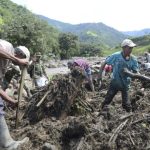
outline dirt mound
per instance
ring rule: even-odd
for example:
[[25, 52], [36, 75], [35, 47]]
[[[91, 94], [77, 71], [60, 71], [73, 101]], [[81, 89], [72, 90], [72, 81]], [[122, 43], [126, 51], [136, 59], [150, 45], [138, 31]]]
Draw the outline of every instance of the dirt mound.
[[[82, 86], [80, 89], [78, 81], [75, 80], [75, 79], [68, 75], [63, 75], [65, 76], [60, 75], [62, 76], [55, 76], [55, 77], [49, 84], [44, 87], [37, 89], [36, 93], [32, 96], [27, 110], [25, 114], [26, 114], [29, 119], [30, 123], [35, 123], [40, 120], [47, 116], [53, 116], [60, 120], [67, 116], [71, 111], [71, 107], [78, 97], [85, 99], [85, 94], [82, 90]], [[80, 80], [80, 84], [82, 84], [82, 82], [84, 81]]]
[[55, 146], [55, 149], [64, 150], [105, 150], [103, 149], [111, 150], [134, 149], [138, 150], [145, 149], [150, 149], [150, 101], [150, 87], [148, 82], [142, 81], [135, 79], [132, 81], [130, 94], [132, 106], [132, 113], [126, 113], [123, 109], [121, 103], [121, 94], [119, 93], [116, 95], [112, 103], [102, 112], [100, 108], [102, 100], [103, 101], [106, 94], [110, 78], [105, 77], [105, 81], [101, 88], [102, 89], [94, 94], [85, 90], [83, 83], [83, 74], [79, 71], [78, 77], [67, 75], [56, 76], [48, 85], [40, 89], [36, 89], [28, 105], [26, 104], [29, 102], [22, 102], [20, 112], [27, 114], [21, 121], [18, 129], [14, 129], [15, 111], [7, 106], [7, 121], [10, 126], [12, 135], [19, 138], [27, 136], [30, 138], [30, 142], [21, 149], [24, 150], [40, 150], [45, 148], [45, 143]]

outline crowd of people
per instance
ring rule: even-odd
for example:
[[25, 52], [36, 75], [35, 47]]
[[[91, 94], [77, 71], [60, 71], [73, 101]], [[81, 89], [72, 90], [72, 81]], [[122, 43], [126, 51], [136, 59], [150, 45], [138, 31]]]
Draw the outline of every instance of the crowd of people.
[[[20, 145], [27, 142], [30, 139], [26, 137], [22, 140], [18, 141], [13, 140], [10, 134], [6, 121], [5, 122], [4, 104], [3, 100], [8, 102], [14, 105], [17, 105], [18, 101], [12, 98], [12, 96], [7, 93], [8, 89], [12, 92], [12, 86], [15, 87], [16, 93], [18, 89], [21, 73], [22, 68], [24, 67], [28, 68], [27, 71], [31, 78], [33, 87], [40, 87], [46, 85], [48, 82], [48, 76], [45, 70], [45, 68], [41, 60], [41, 56], [42, 56], [40, 52], [36, 52], [30, 62], [30, 53], [28, 49], [24, 46], [19, 46], [14, 48], [12, 44], [4, 40], [0, 40], [0, 148], [12, 149], [16, 149]], [[127, 112], [131, 112], [131, 106], [130, 101], [129, 94], [131, 79], [124, 71], [125, 68], [134, 73], [139, 74], [139, 64], [136, 57], [132, 54], [133, 48], [137, 45], [133, 41], [129, 39], [125, 39], [121, 44], [122, 50], [111, 55], [106, 58], [104, 62], [102, 62], [99, 71], [98, 75], [99, 87], [103, 81], [103, 77], [107, 75], [111, 78], [111, 81], [104, 101], [102, 102], [101, 107], [102, 110], [108, 106], [112, 101], [115, 95], [120, 91], [122, 95], [122, 106]], [[90, 86], [92, 92], [95, 92], [94, 83], [93, 83], [91, 67], [89, 63], [84, 59], [77, 59], [68, 61], [67, 65], [71, 72], [75, 67], [80, 67], [83, 71], [85, 75], [87, 81]], [[146, 52], [144, 56], [145, 56], [145, 60], [141, 63], [141, 67], [142, 67], [148, 71], [150, 71], [150, 53]], [[24, 88], [29, 98], [31, 95], [30, 90], [26, 84], [24, 84]]]

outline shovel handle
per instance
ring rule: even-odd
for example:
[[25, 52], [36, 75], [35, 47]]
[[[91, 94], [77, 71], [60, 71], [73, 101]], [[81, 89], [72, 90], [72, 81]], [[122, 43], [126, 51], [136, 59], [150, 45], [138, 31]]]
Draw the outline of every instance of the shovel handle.
[[18, 103], [16, 113], [16, 122], [15, 127], [17, 128], [18, 127], [19, 119], [19, 110], [20, 102], [22, 98], [23, 89], [24, 85], [24, 80], [27, 72], [27, 68], [28, 67], [24, 66], [21, 73], [21, 78], [19, 90], [18, 99]]

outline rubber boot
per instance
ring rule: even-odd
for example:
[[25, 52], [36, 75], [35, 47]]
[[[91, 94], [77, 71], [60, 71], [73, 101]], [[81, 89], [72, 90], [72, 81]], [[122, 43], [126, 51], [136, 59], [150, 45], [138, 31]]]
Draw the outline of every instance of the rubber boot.
[[0, 150], [17, 150], [19, 146], [29, 141], [29, 138], [27, 137], [20, 141], [14, 141], [10, 135], [7, 124], [6, 123], [5, 119], [3, 115], [1, 115], [0, 118]]

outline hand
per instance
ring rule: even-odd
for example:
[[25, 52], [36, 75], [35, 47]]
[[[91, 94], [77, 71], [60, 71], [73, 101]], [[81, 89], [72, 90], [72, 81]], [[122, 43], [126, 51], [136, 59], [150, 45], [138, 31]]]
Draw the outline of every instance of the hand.
[[18, 59], [19, 66], [20, 65], [29, 65], [29, 61], [26, 59]]
[[10, 106], [12, 107], [16, 107], [18, 105], [18, 101], [13, 99], [13, 100], [10, 101]]

